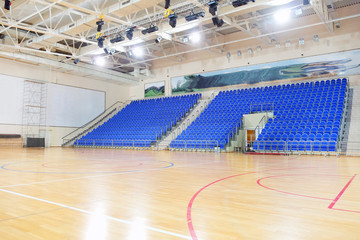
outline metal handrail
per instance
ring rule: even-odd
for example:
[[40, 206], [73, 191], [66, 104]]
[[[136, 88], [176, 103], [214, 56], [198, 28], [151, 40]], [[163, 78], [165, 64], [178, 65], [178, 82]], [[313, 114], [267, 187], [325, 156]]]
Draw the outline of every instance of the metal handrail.
[[[310, 153], [308, 154], [323, 153], [328, 154], [333, 153], [337, 154], [339, 151], [339, 146], [337, 141], [322, 141], [318, 140], [312, 141], [305, 141], [297, 140], [293, 141], [275, 140], [262, 140], [260, 141], [256, 140], [250, 145], [250, 149], [261, 152], [273, 152], [290, 154], [291, 153]], [[329, 145], [334, 143], [336, 145]]]
[[[214, 140], [172, 140], [169, 146], [170, 150], [173, 149], [213, 149], [215, 150], [220, 147], [219, 142], [220, 141]], [[176, 147], [172, 147], [174, 146], [174, 143]]]
[[109, 109], [113, 108], [116, 104], [120, 103], [124, 104], [124, 102], [118, 101], [116, 102], [106, 109], [101, 113], [93, 119], [82, 126], [76, 129], [63, 137], [62, 138], [63, 140], [69, 136], [70, 135], [83, 128], [84, 128], [89, 125], [101, 116], [106, 113]]
[[236, 122], [236, 125], [232, 128], [228, 134], [227, 139], [227, 143], [230, 147], [231, 143], [230, 140], [234, 138], [232, 137], [236, 137], [239, 130], [242, 126], [242, 117], [240, 120]]

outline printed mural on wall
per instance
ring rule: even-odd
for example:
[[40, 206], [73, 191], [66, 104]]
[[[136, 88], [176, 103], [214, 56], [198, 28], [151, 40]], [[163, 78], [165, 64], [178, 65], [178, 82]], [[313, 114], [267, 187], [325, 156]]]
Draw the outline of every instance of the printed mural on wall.
[[269, 63], [211, 72], [184, 76], [172, 78], [172, 94], [178, 94], [190, 92], [202, 91], [208, 88], [215, 88], [243, 84], [255, 84], [260, 82], [264, 82], [287, 79], [302, 79], [327, 77], [331, 78], [336, 76], [347, 77], [353, 75], [360, 74], [360, 50], [355, 50], [351, 51], [341, 52], [289, 60]]
[[145, 98], [148, 97], [164, 96], [165, 94], [165, 83], [163, 80], [162, 82], [158, 82], [145, 84]]

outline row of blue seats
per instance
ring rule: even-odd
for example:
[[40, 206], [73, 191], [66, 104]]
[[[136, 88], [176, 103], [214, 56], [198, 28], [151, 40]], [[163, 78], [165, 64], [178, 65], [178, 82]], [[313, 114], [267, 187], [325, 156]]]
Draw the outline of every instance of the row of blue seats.
[[81, 140], [76, 140], [74, 144], [76, 146], [86, 146], [105, 147], [150, 147], [153, 141], [149, 140], [122, 140], [106, 139], [102, 140], [98, 139], [99, 140], [83, 139], [79, 139]]
[[[80, 140], [85, 140], [99, 139], [99, 141], [105, 141], [105, 144], [109, 144], [109, 141], [122, 141], [147, 140], [151, 142], [154, 142], [164, 134], [183, 117], [198, 100], [201, 96], [201, 94], [193, 94], [184, 96], [168, 97], [153, 99], [137, 100], [132, 102], [105, 123], [81, 138]], [[80, 141], [80, 145], [84, 143]]]
[[[267, 125], [267, 129], [271, 134], [275, 133], [274, 138], [287, 140], [291, 139], [322, 140], [332, 140], [337, 141], [337, 136], [342, 118], [342, 109], [344, 105], [345, 94], [347, 85], [347, 79], [336, 79], [326, 81], [297, 84], [292, 84], [248, 89], [221, 91], [209, 105], [196, 121], [195, 121], [188, 127], [187, 131], [179, 135], [172, 146], [178, 147], [180, 144], [175, 144], [177, 140], [182, 140], [187, 141], [196, 140], [200, 138], [216, 139], [227, 143], [229, 136], [221, 132], [221, 137], [215, 128], [213, 131], [207, 129], [205, 130], [200, 126], [211, 126], [211, 123], [231, 120], [233, 123], [226, 133], [230, 133], [241, 120], [243, 114], [260, 111], [269, 110], [274, 111], [275, 116], [274, 125]], [[282, 134], [278, 136], [277, 131], [282, 132], [281, 127], [285, 126], [284, 122], [288, 122]]]

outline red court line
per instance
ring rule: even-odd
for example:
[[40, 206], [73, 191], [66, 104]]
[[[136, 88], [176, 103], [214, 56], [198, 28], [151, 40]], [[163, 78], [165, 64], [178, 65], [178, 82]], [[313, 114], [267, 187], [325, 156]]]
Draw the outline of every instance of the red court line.
[[[285, 168], [269, 169], [265, 169], [258, 172], [250, 172], [234, 175], [220, 179], [216, 180], [217, 181], [212, 182], [207, 185], [203, 187], [194, 194], [190, 201], [188, 205], [187, 212], [187, 220], [188, 226], [191, 236], [193, 240], [198, 240], [192, 221], [192, 213], [191, 215], [192, 210], [192, 206], [197, 196], [204, 190], [212, 185], [221, 181], [240, 176], [252, 174], [257, 173], [272, 171], [291, 170], [305, 169], [314, 168], [312, 167], [303, 167], [301, 168]], [[332, 200], [330, 199], [325, 199], [328, 200]]]
[[[265, 179], [278, 177], [287, 176], [307, 176], [307, 174], [287, 174], [285, 175], [279, 175], [264, 177], [257, 180], [257, 184], [260, 186], [269, 190], [278, 192], [291, 195], [297, 196], [310, 198], [314, 199], [327, 200], [333, 200], [328, 198], [316, 197], [302, 194], [298, 194], [289, 192], [276, 189], [266, 186], [261, 183], [261, 181]], [[328, 175], [320, 174], [317, 176], [340, 176], [341, 178], [341, 175]], [[344, 175], [343, 177], [345, 177]]]
[[347, 212], [356, 213], [360, 213], [360, 211], [351, 210], [341, 209], [331, 208], [331, 210], [343, 211]]
[[[354, 175], [345, 186], [336, 197], [331, 203], [328, 208], [331, 209], [333, 209], [333, 207], [341, 197], [346, 190], [349, 186], [356, 176], [358, 174], [354, 174]], [[339, 210], [338, 208], [337, 210]]]
[[191, 236], [193, 240], [198, 240], [197, 236], [194, 229], [192, 221], [191, 211], [193, 203], [196, 198], [203, 190], [216, 183], [224, 180], [240, 176], [245, 175], [256, 173], [257, 172], [249, 172], [247, 173], [239, 174], [223, 178], [210, 183], [199, 190], [194, 194], [190, 201], [188, 205], [187, 212], [187, 220], [188, 226]]

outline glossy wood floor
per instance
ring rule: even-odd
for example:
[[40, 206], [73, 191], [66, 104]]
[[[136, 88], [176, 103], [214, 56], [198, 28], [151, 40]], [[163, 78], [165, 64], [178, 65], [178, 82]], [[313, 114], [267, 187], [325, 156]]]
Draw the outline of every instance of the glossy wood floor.
[[352, 240], [360, 240], [360, 158], [351, 157], [295, 156], [273, 156], [184, 152], [131, 151], [94, 149], [18, 149], [0, 148], [0, 240], [9, 240], [56, 239], [63, 240], [101, 240], [105, 239], [128, 240], [200, 239], [205, 240], [258, 239], [275, 240], [333, 239]]

